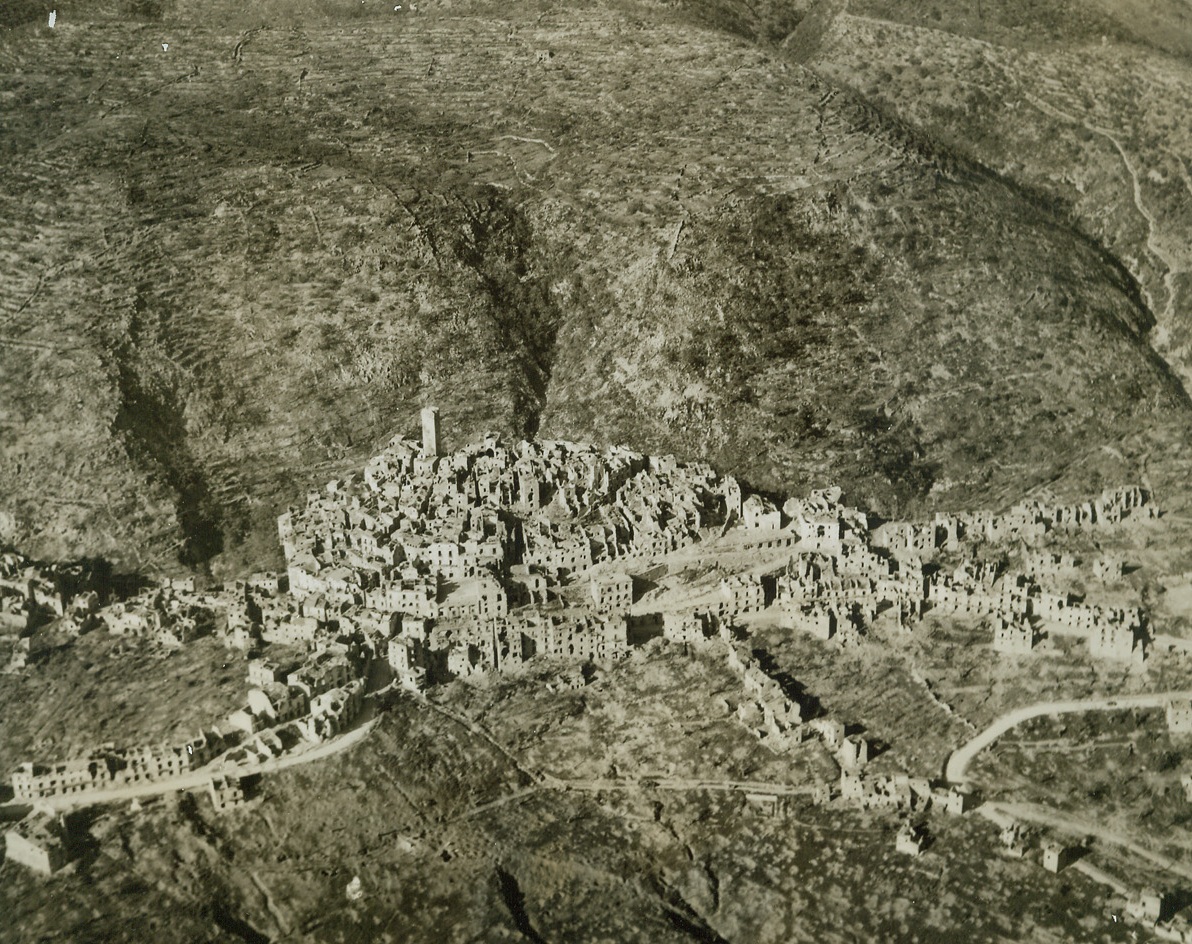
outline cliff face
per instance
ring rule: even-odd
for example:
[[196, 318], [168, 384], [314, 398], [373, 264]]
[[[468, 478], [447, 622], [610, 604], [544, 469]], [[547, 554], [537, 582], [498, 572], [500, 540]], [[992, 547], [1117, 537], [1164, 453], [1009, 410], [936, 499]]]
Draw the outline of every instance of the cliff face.
[[[624, 3], [516, 9], [479, 4], [421, 5], [416, 15], [375, 4], [276, 2], [245, 10], [217, 2], [60, 11], [55, 30], [40, 15], [0, 39], [3, 279], [0, 292], [0, 536], [43, 556], [105, 554], [131, 566], [171, 562], [235, 570], [271, 560], [273, 515], [309, 487], [356, 465], [397, 431], [412, 431], [422, 403], [440, 406], [448, 447], [485, 430], [612, 442], [709, 460], [757, 485], [788, 490], [840, 481], [854, 501], [889, 511], [1006, 500], [1130, 432], [1187, 418], [1187, 396], [1150, 341], [1177, 320], [1139, 262], [1034, 176], [996, 172], [970, 139], [952, 141], [902, 104], [931, 96], [884, 80], [869, 100], [842, 87], [876, 67], [848, 57], [838, 31], [878, 28], [820, 9], [814, 35], [797, 7], [761, 7], [762, 26], [727, 7], [665, 9]], [[1173, 242], [1151, 235], [1156, 259]]]

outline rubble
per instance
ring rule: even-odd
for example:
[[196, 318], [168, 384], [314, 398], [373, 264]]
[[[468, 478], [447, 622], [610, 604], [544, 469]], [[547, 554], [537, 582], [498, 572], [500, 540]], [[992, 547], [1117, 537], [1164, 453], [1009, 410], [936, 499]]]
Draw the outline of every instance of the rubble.
[[[493, 433], [448, 454], [443, 448], [438, 412], [423, 411], [421, 443], [397, 436], [357, 473], [329, 483], [277, 518], [286, 571], [210, 588], [194, 578], [171, 578], [106, 606], [87, 592], [69, 598], [16, 555], [0, 558], [0, 595], [27, 611], [46, 606], [61, 618], [177, 648], [210, 633], [242, 651], [280, 646], [300, 654], [280, 660], [254, 652], [248, 663], [249, 695], [218, 730], [183, 745], [123, 748], [106, 745], [87, 757], [53, 764], [25, 763], [12, 776], [17, 798], [47, 798], [177, 777], [240, 745], [233, 757], [244, 764], [284, 752], [282, 728], [313, 744], [342, 733], [360, 713], [370, 667], [381, 661], [398, 686], [414, 691], [483, 673], [513, 671], [534, 658], [562, 659], [573, 667], [620, 658], [656, 637], [723, 656], [741, 681], [742, 698], [724, 701], [753, 735], [778, 752], [816, 734], [841, 766], [840, 797], [858, 806], [963, 812], [970, 800], [904, 776], [864, 778], [870, 744], [827, 718], [806, 722], [803, 708], [739, 641], [738, 621], [771, 612], [780, 626], [837, 645], [853, 645], [881, 621], [906, 631], [930, 611], [992, 620], [994, 650], [1030, 655], [1042, 630], [1086, 636], [1093, 658], [1142, 660], [1149, 632], [1142, 610], [1093, 606], [1048, 584], [1081, 564], [1073, 557], [1034, 546], [1049, 533], [1103, 527], [1156, 514], [1148, 492], [1135, 487], [1108, 491], [1088, 503], [1052, 507], [1033, 500], [1001, 513], [938, 514], [923, 522], [885, 522], [871, 529], [867, 514], [841, 504], [840, 489], [822, 489], [778, 505], [702, 464], [562, 441], [506, 442]], [[656, 560], [700, 544], [718, 542], [727, 553], [776, 555], [786, 563], [766, 571], [714, 567], [698, 588], [656, 606], [640, 592], [667, 571]], [[1022, 546], [1017, 569], [965, 552], [998, 541]], [[962, 560], [945, 568], [935, 563], [942, 553]]]
[[901, 827], [896, 837], [895, 847], [897, 852], [915, 857], [921, 855], [927, 845], [928, 837], [925, 829], [920, 825], [913, 825], [908, 822]]

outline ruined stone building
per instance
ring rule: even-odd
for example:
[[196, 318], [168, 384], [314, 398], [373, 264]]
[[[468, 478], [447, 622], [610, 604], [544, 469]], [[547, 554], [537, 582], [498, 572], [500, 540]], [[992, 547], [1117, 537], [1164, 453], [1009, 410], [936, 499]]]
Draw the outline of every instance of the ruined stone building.
[[47, 811], [35, 811], [5, 831], [5, 858], [42, 874], [50, 875], [62, 869], [69, 861], [66, 830], [61, 818]]

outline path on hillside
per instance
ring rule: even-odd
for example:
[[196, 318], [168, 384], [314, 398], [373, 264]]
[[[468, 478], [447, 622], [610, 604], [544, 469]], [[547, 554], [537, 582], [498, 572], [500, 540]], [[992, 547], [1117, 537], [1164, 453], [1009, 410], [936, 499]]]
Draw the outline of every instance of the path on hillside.
[[[528, 786], [490, 801], [477, 804], [447, 820], [445, 825], [452, 825], [549, 791], [562, 792], [572, 791], [598, 793], [610, 792], [637, 793], [652, 793], [657, 791], [686, 793], [695, 792], [722, 792], [741, 793], [754, 792], [777, 796], [811, 795], [815, 786], [749, 781], [713, 780], [690, 778], [656, 778], [647, 776], [629, 779], [587, 779], [565, 780], [548, 776], [550, 780]], [[830, 827], [790, 820], [808, 829], [830, 829], [834, 831], [871, 833], [882, 831], [874, 828]], [[441, 847], [440, 852], [452, 844], [449, 837]]]
[[1017, 709], [1003, 715], [975, 737], [949, 755], [945, 764], [944, 777], [948, 783], [964, 783], [967, 779], [968, 767], [978, 754], [1011, 729], [1032, 718], [1049, 715], [1144, 708], [1163, 708], [1169, 700], [1192, 699], [1192, 691], [1172, 691], [1168, 692], [1127, 695], [1107, 696], [1081, 700], [1043, 702]]
[[648, 774], [632, 779], [580, 779], [559, 781], [563, 789], [597, 792], [605, 791], [653, 790], [687, 792], [692, 791], [748, 792], [784, 796], [809, 795], [816, 789], [810, 785], [796, 785], [758, 781], [713, 780], [697, 778], [652, 777]]
[[651, 791], [684, 792], [704, 791], [715, 792], [752, 792], [782, 796], [811, 795], [815, 786], [757, 781], [721, 780], [698, 778], [681, 778], [643, 774], [630, 778], [562, 778], [547, 771], [530, 768], [509, 748], [503, 744], [482, 724], [464, 713], [446, 708], [418, 692], [419, 701], [438, 713], [463, 727], [476, 737], [486, 742], [512, 763], [516, 769], [531, 781], [530, 785], [495, 799], [478, 804], [455, 816], [447, 822], [455, 823], [530, 797], [548, 790], [594, 792], [628, 792]]
[[416, 696], [420, 702], [438, 713], [462, 726], [474, 736], [488, 743], [510, 762], [516, 770], [532, 780], [538, 780], [557, 786], [563, 782], [549, 773], [535, 771], [526, 767], [521, 759], [491, 734], [486, 727], [465, 714], [435, 702], [419, 691]]

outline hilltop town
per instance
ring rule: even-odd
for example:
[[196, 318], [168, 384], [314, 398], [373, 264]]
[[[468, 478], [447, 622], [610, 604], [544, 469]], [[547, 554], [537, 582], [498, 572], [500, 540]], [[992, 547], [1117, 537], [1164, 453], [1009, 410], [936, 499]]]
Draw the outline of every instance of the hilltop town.
[[[437, 409], [423, 410], [421, 442], [397, 436], [356, 474], [329, 483], [277, 519], [286, 570], [210, 587], [195, 577], [169, 579], [102, 602], [83, 574], [41, 570], [11, 552], [3, 558], [1, 619], [20, 635], [5, 671], [23, 672], [33, 632], [47, 624], [66, 634], [110, 633], [178, 650], [207, 635], [246, 655], [247, 698], [186, 741], [165, 746], [101, 744], [84, 757], [27, 759], [12, 775], [13, 803], [31, 812], [7, 832], [6, 856], [43, 873], [53, 873], [70, 862], [66, 810], [96, 802], [128, 801], [180, 789], [204, 790], [218, 813], [249, 803], [260, 774], [317, 759], [365, 735], [388, 695], [403, 691], [415, 698], [455, 680], [518, 672], [543, 661], [572, 666], [569, 684], [583, 688], [593, 668], [660, 645], [719, 658], [740, 680], [740, 693], [720, 704], [749, 736], [779, 755], [813, 741], [839, 774], [803, 787], [815, 803], [898, 812], [904, 819], [895, 848], [918, 856], [931, 840], [922, 817], [930, 809], [961, 816], [981, 803], [957, 751], [942, 778], [867, 772], [875, 744], [851, 719], [824, 713], [753, 650], [750, 637], [762, 630], [792, 633], [838, 649], [870, 637], [911, 634], [927, 616], [984, 625], [994, 658], [1025, 658], [1051, 637], [1079, 640], [1089, 659], [1141, 673], [1155, 649], [1183, 644], [1155, 633], [1147, 608], [1064, 591], [1065, 576], [1080, 571], [1085, 585], [1120, 586], [1125, 561], [1111, 554], [1080, 560], [1052, 540], [1065, 535], [1143, 526], [1161, 513], [1146, 489], [1128, 485], [1071, 506], [1025, 501], [1001, 513], [938, 514], [924, 522], [881, 521], [844, 503], [832, 487], [779, 503], [704, 465], [569, 442], [506, 442], [494, 434], [449, 454], [443, 449]], [[993, 810], [1007, 852], [1026, 854], [1023, 825]], [[747, 790], [747, 803], [770, 816], [780, 812], [784, 791]], [[1165, 701], [1172, 731], [1192, 728], [1192, 702]], [[1043, 864], [1055, 872], [1078, 856], [1045, 846]], [[1165, 933], [1185, 940], [1168, 919], [1172, 899], [1161, 896]]]
[[831, 944], [871, 941], [1192, 941], [1192, 228], [1192, 21], [1181, 3], [636, 0], [519, 4], [469, 0], [15, 0], [0, 4], [0, 254], [0, 940], [251, 944], [456, 941]]

